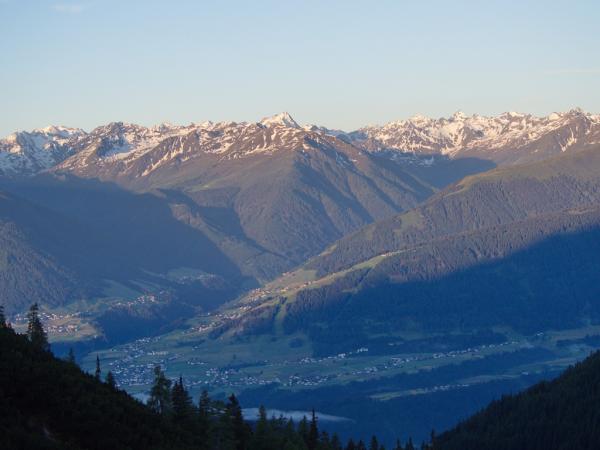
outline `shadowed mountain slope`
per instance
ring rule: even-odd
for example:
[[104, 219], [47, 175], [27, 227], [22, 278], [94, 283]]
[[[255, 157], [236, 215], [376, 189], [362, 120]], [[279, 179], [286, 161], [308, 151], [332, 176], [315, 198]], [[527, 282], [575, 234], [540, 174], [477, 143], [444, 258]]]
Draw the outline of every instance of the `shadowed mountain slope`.
[[484, 448], [490, 450], [518, 450], [523, 449], [536, 450], [597, 449], [600, 442], [600, 418], [598, 411], [600, 404], [600, 353], [596, 352], [582, 362], [570, 368], [554, 381], [540, 383], [518, 394], [504, 397], [438, 438], [436, 444], [442, 450], [472, 450]]
[[[250, 294], [237, 305], [244, 310], [237, 318], [215, 325], [219, 333], [252, 332], [253, 328], [308, 332], [323, 347], [316, 350], [321, 354], [343, 350], [334, 343], [343, 342], [348, 349], [367, 342], [375, 335], [391, 336], [394, 328], [405, 331], [412, 328], [447, 333], [452, 330], [507, 325], [523, 332], [598, 319], [592, 279], [598, 275], [597, 229], [600, 224], [600, 153], [595, 149], [534, 164], [500, 169], [467, 178], [437, 195], [423, 205], [404, 214], [372, 224], [341, 240], [299, 269]], [[338, 336], [352, 322], [352, 336]]]
[[[116, 187], [94, 182], [76, 182], [76, 186], [52, 182], [32, 184], [20, 189], [22, 198], [6, 193], [0, 200], [0, 217], [4, 244], [2, 248], [4, 264], [0, 276], [1, 287], [8, 312], [21, 311], [29, 302], [38, 301], [47, 306], [60, 306], [75, 300], [101, 296], [110, 281], [144, 292], [144, 284], [175, 288], [177, 284], [167, 277], [169, 271], [181, 268], [192, 268], [215, 277], [239, 283], [243, 280], [235, 265], [224, 255], [199, 231], [173, 218], [168, 205], [152, 195], [131, 193]], [[22, 197], [37, 199], [34, 204]]]

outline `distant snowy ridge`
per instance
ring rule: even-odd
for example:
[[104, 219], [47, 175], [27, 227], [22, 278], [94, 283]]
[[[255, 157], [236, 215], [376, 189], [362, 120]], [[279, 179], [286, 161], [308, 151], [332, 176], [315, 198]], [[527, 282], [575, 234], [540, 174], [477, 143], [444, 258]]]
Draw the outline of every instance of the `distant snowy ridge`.
[[264, 118], [259, 122], [208, 122], [186, 125], [174, 125], [166, 123], [150, 127], [118, 122], [98, 127], [90, 132], [61, 126], [52, 126], [28, 132], [17, 132], [0, 141], [0, 175], [9, 176], [31, 175], [54, 168], [66, 171], [91, 170], [95, 167], [117, 166], [122, 173], [135, 162], [144, 160], [146, 167], [135, 176], [145, 176], [176, 158], [180, 163], [202, 154], [218, 155], [222, 159], [236, 159], [288, 150], [302, 151], [324, 144], [335, 146], [338, 139], [367, 152], [384, 152], [389, 154], [440, 155], [452, 158], [470, 156], [493, 160], [502, 164], [524, 162], [600, 142], [600, 116], [575, 109], [564, 113], [553, 113], [545, 117], [537, 117], [527, 114], [509, 112], [493, 117], [476, 115], [469, 116], [458, 112], [447, 118], [434, 119], [419, 115], [378, 126], [368, 126], [352, 132], [333, 130], [317, 125], [300, 126], [287, 112]]
[[[380, 126], [368, 126], [348, 134], [351, 140], [371, 151], [393, 150], [423, 154], [438, 154], [454, 156], [479, 153], [489, 156], [496, 151], [523, 148], [527, 147], [554, 133], [554, 145], [565, 151], [580, 139], [587, 140], [589, 144], [600, 142], [600, 115], [592, 115], [577, 108], [564, 113], [553, 113], [545, 117], [536, 117], [532, 115], [513, 112], [507, 112], [495, 117], [488, 117], [477, 115], [468, 116], [460, 111], [448, 118], [434, 119], [418, 115], [405, 120], [397, 121]], [[539, 142], [538, 148], [529, 148], [530, 153], [548, 150], [552, 142]]]
[[30, 132], [15, 132], [4, 139], [0, 140], [0, 175], [11, 175], [27, 173], [35, 173], [49, 168], [65, 159], [70, 155], [78, 139], [87, 134], [81, 129], [58, 126], [50, 126], [42, 129], [37, 129]]

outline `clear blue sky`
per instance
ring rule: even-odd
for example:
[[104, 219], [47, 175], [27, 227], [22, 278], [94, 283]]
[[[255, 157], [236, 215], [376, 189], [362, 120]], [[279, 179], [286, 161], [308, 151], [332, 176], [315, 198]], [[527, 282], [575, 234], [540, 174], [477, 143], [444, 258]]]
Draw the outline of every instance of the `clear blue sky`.
[[350, 129], [369, 123], [381, 123], [419, 113], [434, 116], [448, 115], [459, 109], [467, 113], [494, 114], [511, 110], [541, 114], [578, 107], [600, 113], [600, 1], [590, 1], [310, 1], [265, 1], [39, 0], [0, 0], [0, 135], [55, 123], [86, 128], [119, 119], [148, 125], [165, 121], [185, 123], [207, 120], [254, 120], [281, 111], [288, 111], [300, 122]]

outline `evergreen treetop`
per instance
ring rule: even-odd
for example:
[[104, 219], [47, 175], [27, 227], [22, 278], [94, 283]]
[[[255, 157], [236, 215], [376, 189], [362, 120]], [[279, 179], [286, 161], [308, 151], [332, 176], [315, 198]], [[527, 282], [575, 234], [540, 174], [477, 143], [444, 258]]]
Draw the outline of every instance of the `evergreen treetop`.
[[96, 355], [96, 361], [95, 376], [96, 380], [100, 380], [101, 375], [101, 371], [100, 360], [98, 355]]
[[115, 389], [117, 388], [116, 381], [112, 372], [108, 370], [105, 381], [111, 388]]
[[171, 381], [167, 379], [159, 364], [154, 369], [154, 379], [150, 394], [150, 397], [148, 401], [148, 405], [151, 409], [160, 414], [167, 414], [171, 412], [172, 408], [170, 386], [171, 388]]
[[4, 311], [4, 306], [2, 305], [0, 305], [0, 328], [5, 328], [7, 327], [7, 323], [6, 318]]
[[40, 318], [39, 315], [39, 305], [35, 303], [31, 305], [31, 306], [27, 315], [28, 320], [27, 337], [34, 346], [44, 351], [49, 351], [50, 347], [47, 336]]

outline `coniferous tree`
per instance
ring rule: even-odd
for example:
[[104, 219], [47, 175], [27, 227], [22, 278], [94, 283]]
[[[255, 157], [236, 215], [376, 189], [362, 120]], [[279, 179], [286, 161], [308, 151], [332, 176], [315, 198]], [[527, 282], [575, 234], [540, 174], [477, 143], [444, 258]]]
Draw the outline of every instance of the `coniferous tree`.
[[317, 421], [316, 414], [313, 407], [312, 412], [311, 419], [308, 432], [307, 446], [309, 450], [316, 450], [319, 441], [319, 437]]
[[298, 426], [298, 433], [306, 445], [308, 445], [309, 428], [308, 421], [305, 415], [299, 423]]
[[67, 357], [67, 362], [68, 362], [75, 365], [76, 363], [76, 359], [74, 351], [72, 347], [70, 347], [69, 350]]
[[293, 448], [294, 450], [301, 449], [305, 449], [306, 447], [304, 440], [302, 436], [297, 430], [293, 420], [290, 417], [286, 422], [283, 428], [284, 440], [286, 443], [287, 448]]
[[318, 450], [332, 450], [330, 437], [327, 431], [322, 431], [320, 434], [319, 441], [317, 447]]
[[405, 447], [405, 450], [415, 450], [414, 443], [413, 445], [412, 438], [409, 437], [408, 441]]
[[115, 389], [117, 388], [116, 383], [114, 376], [111, 371], [108, 371], [105, 381], [111, 388]]
[[370, 443], [369, 450], [379, 450], [379, 443], [376, 437], [377, 436], [372, 436]]
[[402, 445], [400, 440], [398, 438], [396, 441], [396, 445], [394, 449], [395, 450], [404, 450], [404, 447]]
[[228, 412], [226, 404], [220, 401], [215, 401], [212, 406], [215, 418], [212, 429], [213, 448], [221, 450], [236, 450], [235, 441], [231, 416]]
[[30, 308], [27, 315], [28, 319], [28, 324], [27, 335], [30, 341], [36, 347], [44, 351], [49, 351], [50, 347], [48, 342], [47, 335], [44, 329], [40, 318], [39, 317], [39, 307], [37, 303], [34, 303]]
[[178, 423], [183, 425], [190, 424], [194, 415], [194, 409], [192, 400], [184, 386], [182, 378], [180, 375], [179, 381], [174, 384], [171, 393], [171, 400], [174, 420]]
[[432, 429], [430, 436], [430, 446], [431, 450], [437, 450], [437, 437], [436, 433], [434, 429]]
[[0, 328], [5, 328], [7, 327], [7, 323], [6, 318], [4, 311], [4, 306], [2, 305], [0, 305]]
[[262, 404], [259, 408], [259, 415], [258, 419], [256, 423], [252, 441], [252, 448], [255, 450], [267, 450], [271, 448], [268, 441], [269, 437], [268, 435], [269, 431], [269, 422], [267, 416], [266, 408]]
[[198, 406], [198, 432], [199, 440], [202, 444], [202, 449], [207, 449], [211, 447], [211, 431], [212, 409], [212, 403], [207, 391], [203, 390], [201, 394]]
[[234, 446], [235, 450], [246, 450], [248, 442], [249, 429], [243, 418], [241, 407], [235, 395], [231, 393], [226, 406], [226, 411], [231, 429], [234, 442]]
[[354, 439], [350, 438], [346, 446], [346, 450], [355, 450], [357, 449], [356, 445], [353, 440]]
[[333, 433], [332, 437], [331, 438], [331, 446], [332, 450], [342, 450], [342, 446], [341, 442], [337, 433]]
[[100, 380], [101, 376], [101, 370], [99, 357], [97, 354], [96, 363], [95, 374], [95, 378], [96, 380]]
[[367, 450], [366, 447], [366, 446], [362, 439], [360, 440], [359, 440], [356, 446], [357, 450]]
[[150, 398], [148, 400], [148, 406], [156, 412], [163, 415], [170, 413], [172, 409], [171, 400], [171, 391], [170, 393], [171, 382], [165, 375], [160, 366], [156, 365], [154, 369], [154, 379], [150, 394]]

